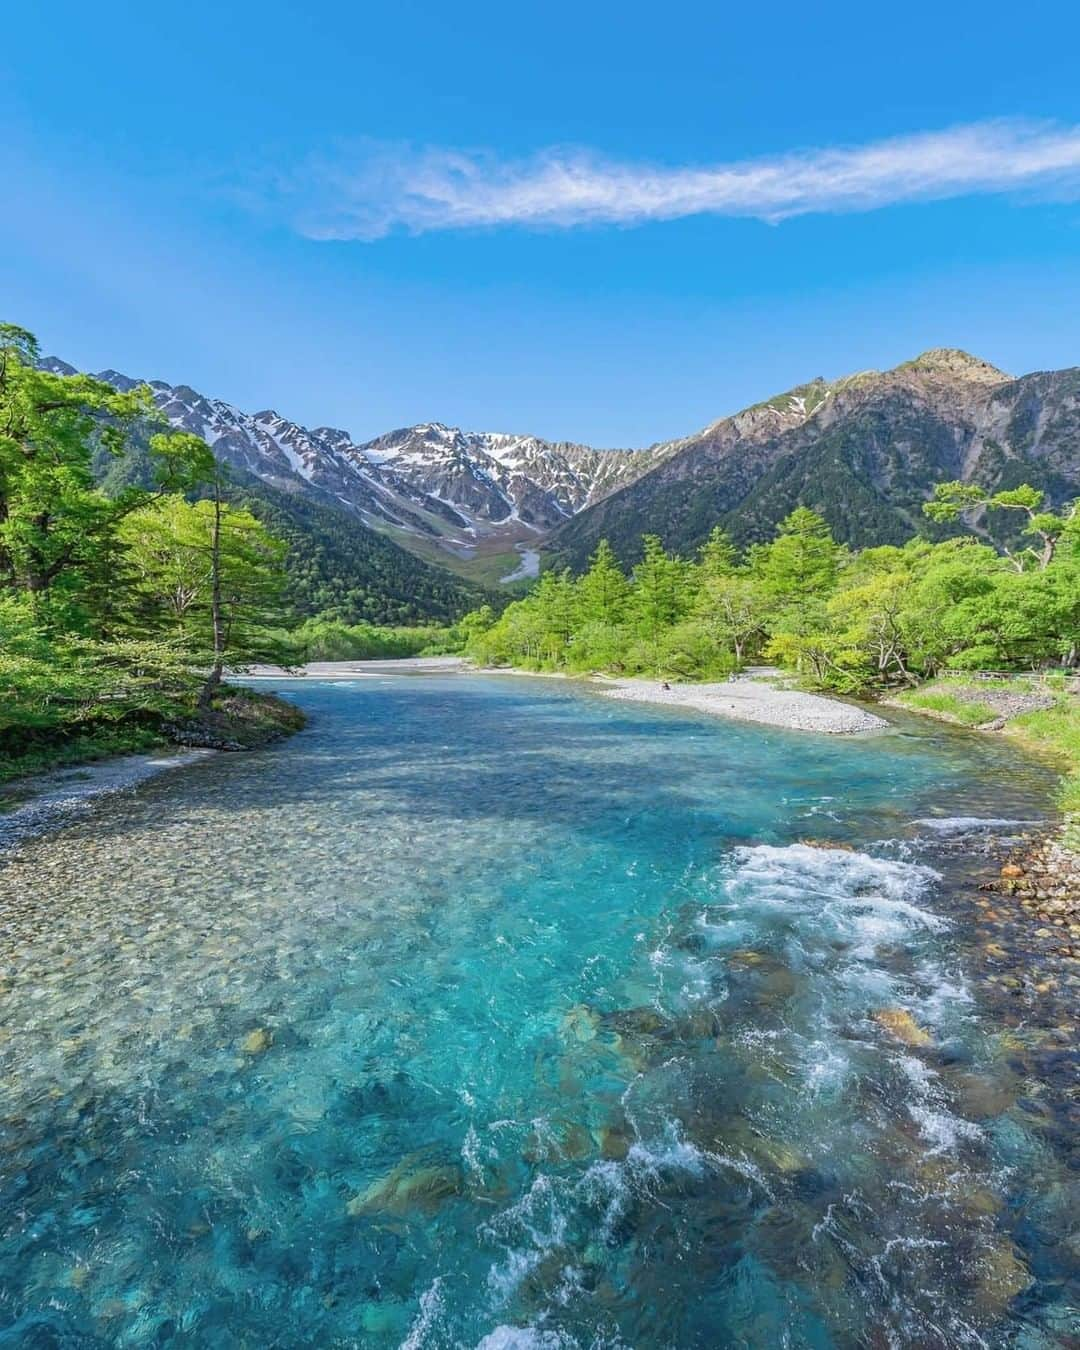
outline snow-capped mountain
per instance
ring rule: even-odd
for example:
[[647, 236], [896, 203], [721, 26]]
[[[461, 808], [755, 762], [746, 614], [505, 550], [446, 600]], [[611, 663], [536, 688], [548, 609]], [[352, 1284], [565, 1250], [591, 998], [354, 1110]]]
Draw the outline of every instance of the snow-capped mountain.
[[[656, 461], [656, 451], [598, 451], [582, 445], [549, 442], [533, 436], [464, 431], [435, 422], [396, 430], [365, 443], [355, 443], [346, 431], [328, 427], [306, 428], [269, 409], [248, 414], [221, 400], [209, 398], [188, 386], [148, 382], [157, 407], [171, 425], [203, 437], [220, 459], [282, 489], [314, 492], [357, 514], [367, 525], [392, 533], [399, 542], [435, 545], [461, 557], [533, 542], [578, 512], [637, 477]], [[96, 377], [126, 391], [142, 382], [108, 369]], [[61, 373], [73, 373], [73, 368], [53, 357], [42, 366]]]

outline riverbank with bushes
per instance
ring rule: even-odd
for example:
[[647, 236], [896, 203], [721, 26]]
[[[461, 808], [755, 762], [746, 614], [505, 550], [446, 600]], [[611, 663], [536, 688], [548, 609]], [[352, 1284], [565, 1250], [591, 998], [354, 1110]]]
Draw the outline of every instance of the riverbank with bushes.
[[1054, 797], [1063, 817], [1063, 842], [1080, 851], [1080, 677], [1062, 671], [1029, 675], [994, 675], [976, 680], [970, 676], [954, 675], [931, 680], [917, 689], [900, 693], [886, 702], [953, 723], [1004, 734], [1047, 762], [1049, 769], [1062, 775]]
[[[291, 620], [284, 598], [285, 545], [249, 512], [229, 502], [226, 472], [200, 437], [170, 429], [157, 412], [147, 386], [119, 390], [97, 378], [42, 370], [34, 336], [15, 325], [0, 323], [0, 781], [167, 743], [242, 748], [297, 728], [299, 716], [287, 705], [226, 686], [224, 671], [261, 659], [289, 662], [295, 649], [285, 630]], [[134, 437], [146, 445], [145, 481], [110, 484], [100, 465], [123, 457]]]

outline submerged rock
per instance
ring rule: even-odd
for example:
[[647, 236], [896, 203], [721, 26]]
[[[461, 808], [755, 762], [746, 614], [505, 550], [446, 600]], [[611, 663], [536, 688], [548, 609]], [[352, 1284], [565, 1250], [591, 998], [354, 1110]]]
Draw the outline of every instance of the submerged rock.
[[241, 1051], [248, 1055], [259, 1055], [269, 1048], [273, 1041], [272, 1033], [265, 1028], [260, 1027], [250, 1032], [241, 1043]]
[[1012, 1078], [992, 1077], [974, 1073], [965, 1073], [955, 1077], [953, 1084], [960, 1108], [965, 1114], [977, 1119], [993, 1118], [1003, 1114], [1013, 1105], [1018, 1094], [1018, 1086]]
[[348, 1215], [355, 1217], [375, 1212], [386, 1212], [403, 1215], [414, 1209], [430, 1211], [461, 1191], [463, 1182], [462, 1169], [455, 1164], [434, 1164], [422, 1161], [422, 1155], [413, 1154], [405, 1158], [389, 1173], [374, 1182], [363, 1192], [347, 1203]]
[[785, 1141], [764, 1135], [744, 1119], [727, 1124], [711, 1145], [722, 1154], [743, 1155], [766, 1172], [777, 1173], [790, 1176], [808, 1169], [811, 1163], [807, 1155]]
[[593, 1140], [589, 1131], [580, 1123], [568, 1121], [552, 1121], [530, 1131], [522, 1150], [522, 1158], [528, 1163], [556, 1163], [566, 1160], [578, 1161], [587, 1158], [593, 1151]]
[[887, 1008], [874, 1011], [871, 1015], [874, 1021], [883, 1027], [898, 1040], [911, 1047], [925, 1047], [932, 1044], [932, 1038], [928, 1032], [916, 1023], [911, 1013], [906, 1010], [898, 1008]]
[[981, 1254], [977, 1264], [977, 1279], [974, 1291], [974, 1304], [981, 1315], [988, 1318], [1000, 1316], [1009, 1302], [1032, 1285], [1035, 1279], [1022, 1260], [1013, 1243], [1005, 1239]]
[[656, 1008], [647, 1005], [626, 1009], [622, 1009], [605, 1015], [603, 1024], [622, 1035], [637, 1036], [657, 1035], [669, 1029], [669, 1023]]
[[771, 953], [746, 949], [732, 952], [727, 959], [728, 971], [736, 982], [732, 986], [741, 996], [751, 1003], [769, 1005], [791, 998], [796, 991], [797, 983], [794, 973], [786, 963]]
[[632, 1142], [632, 1137], [628, 1129], [621, 1126], [609, 1125], [599, 1129], [597, 1140], [602, 1158], [607, 1161], [623, 1161], [628, 1155]]
[[562, 1019], [561, 1030], [565, 1039], [586, 1042], [595, 1039], [600, 1019], [596, 1012], [583, 1004], [578, 1004], [571, 1007]]

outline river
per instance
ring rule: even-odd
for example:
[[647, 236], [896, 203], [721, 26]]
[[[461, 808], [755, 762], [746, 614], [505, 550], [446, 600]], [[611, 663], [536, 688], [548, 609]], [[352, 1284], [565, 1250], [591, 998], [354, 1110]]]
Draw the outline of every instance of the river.
[[983, 982], [977, 884], [985, 819], [1029, 821], [1046, 813], [1046, 776], [1001, 742], [902, 719], [888, 735], [831, 739], [611, 701], [573, 682], [473, 676], [383, 677], [280, 685], [311, 714], [307, 731], [267, 752], [209, 757], [112, 795], [9, 851], [0, 874], [0, 1193], [0, 1346], [636, 1347], [1053, 1346], [1066, 1343], [1075, 1313], [1076, 1138], [1066, 1129], [1072, 1043], [1060, 1009], [1033, 1010]]

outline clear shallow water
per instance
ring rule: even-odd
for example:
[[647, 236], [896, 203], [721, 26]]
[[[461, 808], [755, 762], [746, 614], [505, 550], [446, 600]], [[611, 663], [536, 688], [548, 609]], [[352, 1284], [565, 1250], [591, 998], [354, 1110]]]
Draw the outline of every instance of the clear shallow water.
[[[52, 836], [22, 844], [0, 876], [0, 1127], [0, 1345], [567, 1347], [1063, 1345], [1075, 1315], [1075, 1194], [1059, 1062], [1072, 1040], [1052, 1025], [1002, 1015], [975, 981], [971, 865], [950, 831], [913, 824], [924, 818], [1032, 819], [1044, 810], [1041, 778], [992, 741], [926, 732], [860, 741], [825, 740], [620, 703], [551, 680], [403, 677], [291, 686], [313, 724], [280, 750], [215, 758], [106, 800]], [[910, 1046], [874, 1016], [909, 1011], [927, 1043]]]

